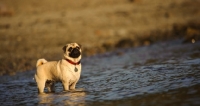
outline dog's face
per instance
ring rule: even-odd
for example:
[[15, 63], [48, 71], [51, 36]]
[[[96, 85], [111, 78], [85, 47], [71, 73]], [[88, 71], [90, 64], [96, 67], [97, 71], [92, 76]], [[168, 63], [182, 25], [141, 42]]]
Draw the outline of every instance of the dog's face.
[[68, 43], [70, 44], [65, 44], [67, 45], [63, 47], [64, 55], [65, 58], [67, 58], [80, 59], [81, 57], [81, 53], [82, 53], [81, 49], [81, 45], [76, 43]]

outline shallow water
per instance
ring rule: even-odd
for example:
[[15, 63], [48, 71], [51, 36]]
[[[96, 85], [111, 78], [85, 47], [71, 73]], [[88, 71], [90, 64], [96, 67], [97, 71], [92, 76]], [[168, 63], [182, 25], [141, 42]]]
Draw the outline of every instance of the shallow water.
[[12, 77], [6, 76], [1, 76], [0, 91], [0, 101], [1, 105], [110, 105], [174, 105], [200, 105], [200, 41], [193, 44], [183, 44], [178, 40], [176, 41], [171, 41], [163, 43], [159, 43], [149, 46], [135, 48], [123, 49], [100, 55], [84, 58], [82, 62], [83, 68], [81, 78], [78, 83], [75, 91], [64, 92], [61, 83], [56, 84], [56, 93], [49, 93], [41, 95], [37, 94], [36, 84], [33, 79], [34, 71], [35, 70], [22, 73]]

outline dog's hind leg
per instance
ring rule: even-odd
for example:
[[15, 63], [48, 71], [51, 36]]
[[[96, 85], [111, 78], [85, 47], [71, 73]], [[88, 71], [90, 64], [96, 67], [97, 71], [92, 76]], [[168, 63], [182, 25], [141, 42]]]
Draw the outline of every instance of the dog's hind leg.
[[50, 84], [47, 88], [49, 92], [55, 92], [55, 83], [52, 82], [51, 85]]
[[43, 79], [39, 79], [37, 75], [35, 73], [35, 77], [34, 77], [37, 84], [38, 89], [38, 93], [44, 93], [45, 83], [46, 81]]
[[37, 83], [38, 89], [38, 93], [44, 93], [45, 83], [45, 81], [38, 81]]

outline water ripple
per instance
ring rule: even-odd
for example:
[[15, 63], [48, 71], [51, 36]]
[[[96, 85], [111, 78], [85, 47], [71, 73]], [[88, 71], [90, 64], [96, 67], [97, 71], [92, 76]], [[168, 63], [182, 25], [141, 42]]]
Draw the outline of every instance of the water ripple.
[[[112, 55], [104, 57], [100, 55], [101, 59], [97, 56], [87, 58], [84, 63], [81, 78], [77, 85], [77, 90], [68, 92], [63, 92], [63, 89], [61, 83], [56, 84], [56, 93], [49, 93], [42, 95], [38, 95], [37, 90], [36, 84], [33, 79], [34, 71], [19, 74], [10, 78], [3, 76], [0, 84], [0, 101], [1, 105], [71, 105], [100, 105], [102, 104], [107, 105], [119, 103], [120, 104], [133, 104], [138, 103], [138, 100], [145, 101], [140, 103], [140, 104], [148, 105], [148, 103], [158, 103], [163, 104], [172, 103], [176, 102], [178, 106], [180, 104], [179, 100], [183, 99], [185, 104], [200, 104], [200, 61], [200, 57], [193, 57], [198, 55], [192, 55], [191, 59], [191, 54], [199, 52], [198, 49], [200, 44], [191, 45], [191, 44], [182, 45], [180, 44], [173, 47], [173, 45], [166, 44], [167, 49], [162, 49], [164, 48], [157, 45], [153, 45], [149, 47], [142, 47], [135, 49], [131, 49], [127, 52], [122, 55]], [[184, 52], [177, 51], [177, 48], [184, 49]], [[99, 61], [95, 63], [91, 61]], [[183, 55], [178, 55], [181, 53]]]

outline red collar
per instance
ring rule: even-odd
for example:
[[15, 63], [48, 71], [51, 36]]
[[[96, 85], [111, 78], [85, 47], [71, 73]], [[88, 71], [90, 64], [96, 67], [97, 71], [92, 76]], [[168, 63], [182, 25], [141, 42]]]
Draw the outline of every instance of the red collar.
[[74, 65], [79, 65], [81, 62], [80, 61], [76, 63], [68, 59], [65, 59], [65, 60]]

